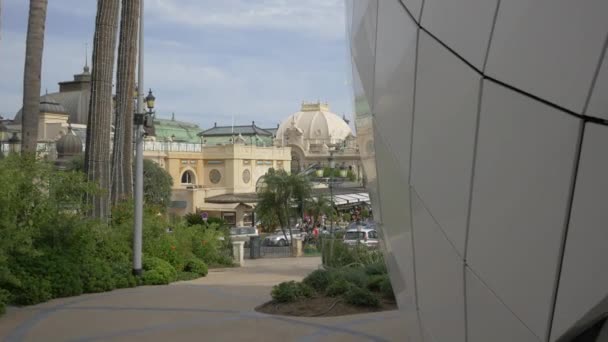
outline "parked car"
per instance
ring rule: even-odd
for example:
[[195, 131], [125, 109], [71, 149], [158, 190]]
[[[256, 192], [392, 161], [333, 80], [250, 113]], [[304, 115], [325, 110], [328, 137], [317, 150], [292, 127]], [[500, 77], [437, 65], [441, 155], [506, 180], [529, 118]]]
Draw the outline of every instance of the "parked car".
[[[285, 234], [280, 230], [276, 230], [273, 234], [266, 237], [263, 242], [263, 245], [268, 246], [279, 246], [281, 247], [289, 245], [291, 241], [291, 237], [288, 230], [286, 230], [287, 239], [286, 241]], [[292, 234], [294, 238], [298, 239], [303, 237], [303, 232], [299, 229], [292, 229]]]
[[230, 230], [230, 237], [232, 241], [244, 241], [246, 245], [248, 245], [250, 238], [250, 237], [259, 236], [259, 233], [257, 228], [253, 227], [232, 227]]
[[344, 236], [344, 243], [349, 246], [354, 246], [358, 244], [368, 247], [378, 247], [378, 234], [375, 229], [367, 228], [361, 226], [354, 228], [348, 229]]

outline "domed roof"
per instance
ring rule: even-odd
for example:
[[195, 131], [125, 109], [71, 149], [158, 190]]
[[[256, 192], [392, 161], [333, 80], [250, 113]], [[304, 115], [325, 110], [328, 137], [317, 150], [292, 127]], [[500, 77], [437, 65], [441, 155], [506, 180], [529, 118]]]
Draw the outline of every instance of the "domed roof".
[[[48, 95], [41, 96], [40, 99], [39, 109], [40, 113], [68, 114], [68, 113], [64, 106], [59, 103], [55, 98], [47, 94]], [[22, 112], [21, 108], [15, 116], [15, 122], [21, 122]]]
[[45, 95], [40, 98], [40, 112], [44, 113], [48, 113], [67, 114], [67, 112], [65, 108], [51, 96]]
[[59, 158], [63, 157], [79, 155], [83, 152], [82, 140], [72, 131], [71, 124], [68, 128], [68, 132], [56, 142], [56, 147], [57, 153]]
[[[41, 112], [47, 112], [56, 113], [57, 108], [53, 106], [48, 106], [42, 102], [49, 102], [49, 104], [59, 104], [63, 109], [63, 113], [69, 114], [69, 122], [76, 124], [81, 124], [86, 125], [88, 120], [88, 113], [91, 94], [90, 88], [91, 76], [88, 68], [85, 64], [84, 72], [75, 75], [72, 81], [59, 82], [60, 90], [59, 92], [52, 93], [41, 96]], [[22, 110], [19, 110], [13, 119], [17, 123], [21, 123]]]
[[300, 111], [290, 116], [280, 124], [276, 134], [277, 138], [281, 138], [289, 129], [296, 129], [301, 132], [305, 140], [326, 140], [332, 142], [343, 140], [348, 136], [353, 134], [351, 129], [345, 121], [337, 115], [329, 111], [328, 105], [319, 103], [303, 103]]

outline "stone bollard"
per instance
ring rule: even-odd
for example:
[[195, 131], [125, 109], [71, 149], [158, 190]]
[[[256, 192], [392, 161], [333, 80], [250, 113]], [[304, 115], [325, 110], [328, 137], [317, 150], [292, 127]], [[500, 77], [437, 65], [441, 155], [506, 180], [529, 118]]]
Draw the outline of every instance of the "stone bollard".
[[234, 241], [232, 242], [233, 248], [233, 260], [235, 264], [239, 266], [243, 266], [244, 264], [244, 241]]
[[294, 246], [296, 248], [292, 249], [292, 257], [302, 257], [303, 255], [303, 240], [298, 238], [294, 238], [295, 243]]

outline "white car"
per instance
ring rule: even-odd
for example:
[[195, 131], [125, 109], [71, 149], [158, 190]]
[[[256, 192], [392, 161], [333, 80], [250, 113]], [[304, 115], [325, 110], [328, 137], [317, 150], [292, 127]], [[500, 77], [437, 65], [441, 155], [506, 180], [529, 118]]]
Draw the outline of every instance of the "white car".
[[243, 241], [248, 242], [250, 239], [250, 237], [259, 236], [259, 233], [257, 228], [253, 227], [232, 227], [230, 230], [230, 237], [232, 241]]
[[376, 229], [366, 228], [359, 226], [360, 227], [348, 229], [344, 236], [344, 243], [349, 246], [362, 245], [368, 247], [378, 247], [378, 235]]
[[[263, 242], [263, 245], [268, 246], [277, 246], [281, 247], [289, 245], [291, 238], [289, 231], [290, 230], [286, 230], [286, 235], [280, 230], [276, 230], [275, 233], [266, 237]], [[292, 230], [292, 234], [294, 238], [298, 239], [302, 237], [302, 230], [293, 228]]]

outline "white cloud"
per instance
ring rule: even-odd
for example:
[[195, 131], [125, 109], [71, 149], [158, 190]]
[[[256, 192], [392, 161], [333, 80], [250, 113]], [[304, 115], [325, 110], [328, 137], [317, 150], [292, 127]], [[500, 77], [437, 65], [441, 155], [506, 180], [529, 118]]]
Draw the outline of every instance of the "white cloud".
[[209, 27], [247, 29], [275, 29], [314, 35], [326, 39], [340, 39], [344, 38], [345, 25], [344, 20], [344, 3], [340, 0], [266, 0], [262, 1], [240, 0], [147, 0], [145, 9], [154, 16], [153, 21], [161, 21], [193, 27]]

